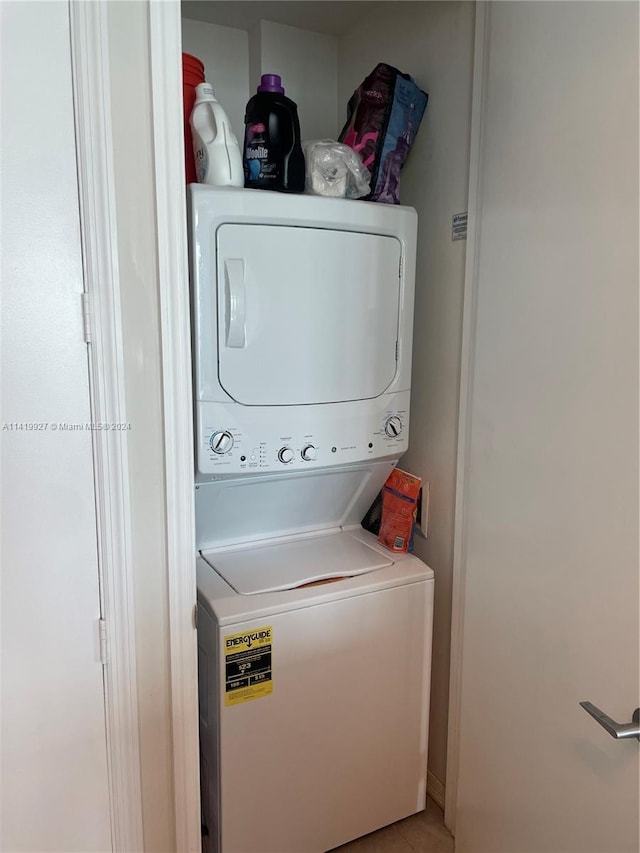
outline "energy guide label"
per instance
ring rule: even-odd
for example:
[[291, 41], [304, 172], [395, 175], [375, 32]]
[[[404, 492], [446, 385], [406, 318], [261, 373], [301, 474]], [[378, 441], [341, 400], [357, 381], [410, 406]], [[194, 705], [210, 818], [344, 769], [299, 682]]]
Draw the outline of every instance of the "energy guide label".
[[272, 626], [267, 626], [224, 637], [225, 665], [225, 706], [233, 706], [249, 700], [272, 694], [272, 651], [273, 633]]

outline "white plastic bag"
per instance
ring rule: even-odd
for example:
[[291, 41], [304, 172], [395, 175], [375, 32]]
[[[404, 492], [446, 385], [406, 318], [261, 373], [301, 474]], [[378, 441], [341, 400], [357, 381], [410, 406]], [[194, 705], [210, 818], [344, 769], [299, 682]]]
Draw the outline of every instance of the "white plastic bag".
[[306, 193], [332, 197], [357, 199], [370, 194], [370, 173], [363, 164], [359, 154], [348, 146], [332, 140], [315, 140], [303, 142], [306, 165]]

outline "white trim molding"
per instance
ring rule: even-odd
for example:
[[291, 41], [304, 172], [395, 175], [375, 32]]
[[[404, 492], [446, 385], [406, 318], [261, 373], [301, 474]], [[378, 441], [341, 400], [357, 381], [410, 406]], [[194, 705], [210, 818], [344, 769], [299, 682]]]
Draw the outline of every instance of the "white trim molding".
[[445, 803], [445, 824], [455, 836], [458, 781], [460, 718], [466, 567], [466, 486], [469, 462], [470, 421], [472, 408], [474, 355], [475, 349], [477, 302], [477, 277], [481, 224], [480, 220], [484, 105], [485, 101], [486, 70], [488, 59], [491, 4], [483, 1], [476, 4], [472, 107], [471, 126], [468, 210], [469, 216], [466, 251], [459, 407], [452, 591], [452, 614], [448, 736]]
[[175, 819], [176, 829], [176, 849], [183, 853], [196, 853], [201, 850], [197, 682], [197, 646], [194, 615], [196, 601], [191, 362], [183, 132], [181, 56], [181, 17], [179, 0], [149, 0], [153, 125], [155, 164], [156, 215], [163, 379], [167, 543]]
[[[90, 336], [88, 347], [92, 417], [95, 422], [127, 424], [124, 385], [124, 372], [111, 122], [110, 78], [106, 4], [70, 0], [71, 47], [82, 250]], [[93, 431], [93, 444], [101, 608], [106, 629], [108, 654], [104, 669], [106, 731], [113, 849], [119, 853], [139, 853], [143, 848], [142, 810], [136, 669], [135, 623], [130, 518], [127, 430]]]
[[445, 805], [445, 785], [430, 771], [427, 772], [427, 793], [436, 803], [440, 808], [444, 809]]

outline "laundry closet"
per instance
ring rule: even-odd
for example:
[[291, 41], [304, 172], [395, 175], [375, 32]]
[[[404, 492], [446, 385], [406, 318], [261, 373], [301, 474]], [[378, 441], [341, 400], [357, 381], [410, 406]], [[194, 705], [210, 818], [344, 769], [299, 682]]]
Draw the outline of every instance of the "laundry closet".
[[[377, 63], [385, 62], [412, 76], [430, 98], [419, 132], [401, 174], [400, 201], [417, 209], [418, 225], [409, 448], [399, 464], [430, 484], [430, 506], [414, 551], [435, 573], [435, 594], [427, 790], [440, 803], [446, 800], [447, 821], [460, 851], [572, 850], [637, 849], [638, 801], [637, 744], [612, 740], [586, 712], [627, 722], [638, 717], [637, 437], [638, 11], [634, 3], [285, 2], [274, 3], [182, 3], [182, 49], [201, 58], [238, 135], [242, 136], [242, 111], [263, 73], [278, 73], [298, 108], [303, 139], [335, 138], [343, 126], [348, 98]], [[469, 211], [468, 240], [456, 228]], [[618, 648], [636, 649], [610, 667]], [[611, 566], [613, 582], [602, 583], [602, 566]]]
[[421, 531], [416, 536], [415, 553], [435, 571], [435, 588], [428, 791], [443, 807], [445, 783], [455, 466], [465, 252], [466, 242], [453, 232], [453, 217], [467, 210], [474, 23], [474, 3], [294, 2], [278, 3], [182, 2], [182, 50], [203, 61], [206, 79], [214, 88], [241, 143], [244, 132], [244, 108], [265, 73], [279, 74], [288, 97], [298, 105], [302, 140], [336, 139], [345, 121], [347, 101], [366, 75], [381, 61], [411, 75], [430, 98], [413, 148], [401, 173], [400, 204], [415, 207], [418, 217], [412, 385], [409, 449], [399, 466], [420, 476], [431, 495], [430, 506], [425, 502]]

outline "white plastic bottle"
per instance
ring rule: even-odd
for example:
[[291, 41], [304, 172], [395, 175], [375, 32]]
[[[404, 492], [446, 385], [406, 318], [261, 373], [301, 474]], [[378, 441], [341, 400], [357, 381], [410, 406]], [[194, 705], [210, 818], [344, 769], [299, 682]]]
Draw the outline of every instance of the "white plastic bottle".
[[242, 158], [238, 142], [225, 111], [217, 100], [212, 85], [202, 82], [196, 88], [196, 100], [190, 119], [192, 132], [197, 182], [217, 186], [244, 186], [244, 175]]

